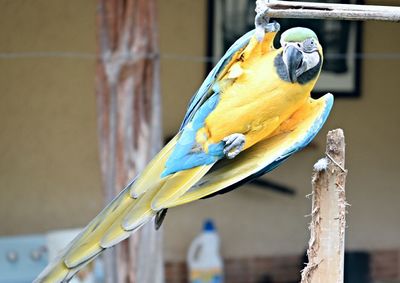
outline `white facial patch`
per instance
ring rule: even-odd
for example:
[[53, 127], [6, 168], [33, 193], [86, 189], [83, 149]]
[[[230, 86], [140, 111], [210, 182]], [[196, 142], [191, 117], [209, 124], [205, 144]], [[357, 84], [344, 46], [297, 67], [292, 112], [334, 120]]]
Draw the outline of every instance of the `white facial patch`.
[[307, 65], [306, 66], [306, 70], [305, 71], [309, 70], [313, 68], [319, 64], [320, 58], [318, 52], [306, 53], [303, 52], [303, 64]]

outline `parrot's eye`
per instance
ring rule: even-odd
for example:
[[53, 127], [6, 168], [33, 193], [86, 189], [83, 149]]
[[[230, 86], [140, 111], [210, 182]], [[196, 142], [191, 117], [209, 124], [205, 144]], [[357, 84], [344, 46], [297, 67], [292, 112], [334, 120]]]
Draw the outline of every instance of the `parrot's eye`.
[[304, 41], [302, 45], [303, 45], [303, 51], [309, 53], [310, 53], [317, 50], [317, 45], [314, 39], [313, 38], [309, 38]]

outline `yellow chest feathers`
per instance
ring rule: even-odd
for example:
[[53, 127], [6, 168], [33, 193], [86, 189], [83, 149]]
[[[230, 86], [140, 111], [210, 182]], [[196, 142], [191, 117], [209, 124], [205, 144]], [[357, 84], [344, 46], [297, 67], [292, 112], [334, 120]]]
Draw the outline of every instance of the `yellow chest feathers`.
[[206, 118], [205, 129], [208, 134], [209, 143], [218, 142], [228, 135], [234, 133], [241, 133], [251, 135], [256, 135], [255, 139], [259, 139], [267, 136], [271, 133], [284, 121], [290, 117], [306, 101], [315, 82], [302, 85], [295, 83], [286, 82], [279, 78], [273, 61], [280, 50], [275, 50], [262, 56], [253, 56], [243, 62], [239, 60], [230, 66], [229, 70], [219, 79], [220, 96], [220, 100], [217, 106], [211, 114]]

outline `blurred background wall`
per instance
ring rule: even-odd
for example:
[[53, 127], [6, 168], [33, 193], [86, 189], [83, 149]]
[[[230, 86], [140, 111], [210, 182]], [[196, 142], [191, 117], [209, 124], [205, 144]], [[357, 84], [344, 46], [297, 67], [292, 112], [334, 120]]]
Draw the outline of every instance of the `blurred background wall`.
[[1, 57], [0, 62], [0, 125], [1, 136], [0, 143], [0, 186], [1, 190], [0, 209], [1, 234], [37, 233], [56, 228], [82, 226], [101, 209], [102, 204], [100, 168], [99, 166], [95, 99], [94, 90], [95, 59], [74, 55], [95, 54], [96, 48], [95, 27], [96, 1], [60, 1], [11, 1], [0, 2], [0, 52], [21, 55]]
[[[43, 233], [49, 230], [84, 226], [102, 208], [102, 195], [99, 163], [94, 88], [96, 42], [95, 33], [96, 1], [62, 0], [1, 0], [0, 16], [0, 235]], [[247, 258], [269, 256], [298, 255], [303, 254], [308, 238], [308, 224], [311, 201], [305, 197], [310, 191], [310, 174], [313, 163], [323, 155], [325, 134], [330, 129], [341, 126], [345, 131], [347, 146], [347, 167], [349, 171], [347, 186], [349, 209], [346, 247], [350, 250], [377, 251], [394, 251], [400, 280], [400, 194], [398, 178], [400, 150], [398, 145], [400, 137], [398, 106], [400, 102], [399, 79], [400, 59], [369, 58], [362, 61], [361, 97], [354, 99], [337, 99], [331, 116], [315, 141], [316, 147], [307, 148], [265, 178], [281, 182], [296, 189], [296, 196], [283, 195], [248, 185], [227, 195], [171, 209], [165, 222], [165, 257], [168, 262], [183, 262], [190, 242], [200, 230], [203, 219], [209, 217], [214, 218], [222, 240], [222, 255], [227, 258]], [[161, 53], [182, 55], [178, 58], [163, 56], [161, 63], [161, 79], [163, 106], [164, 136], [170, 136], [177, 130], [189, 100], [205, 77], [205, 63], [195, 58], [206, 55], [207, 23], [207, 1], [159, 0], [158, 6]], [[400, 53], [400, 24], [369, 22], [363, 25], [363, 51], [367, 53]], [[369, 4], [399, 4], [397, 0], [375, 1], [369, 0]]]

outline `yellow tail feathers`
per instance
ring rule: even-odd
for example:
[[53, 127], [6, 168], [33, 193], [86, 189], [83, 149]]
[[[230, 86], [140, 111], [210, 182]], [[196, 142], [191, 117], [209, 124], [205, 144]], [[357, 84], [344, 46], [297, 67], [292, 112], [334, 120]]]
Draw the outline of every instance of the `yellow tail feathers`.
[[158, 211], [177, 199], [186, 192], [210, 169], [212, 165], [205, 166], [179, 172], [161, 179], [160, 177], [161, 173], [164, 169], [164, 165], [176, 143], [177, 138], [174, 138], [154, 159], [139, 177], [135, 183], [127, 187], [69, 244], [65, 251], [41, 273], [34, 283], [52, 282], [66, 282], [80, 269], [92, 260], [105, 249], [111, 247], [130, 236], [134, 231], [152, 219]]
[[175, 173], [171, 176], [168, 179], [165, 183], [159, 190], [155, 196], [152, 201], [151, 206], [153, 210], [158, 211], [164, 208], [168, 208], [171, 204], [184, 194], [206, 174], [211, 168], [213, 165], [212, 163], [211, 165], [201, 166], [186, 170]]

